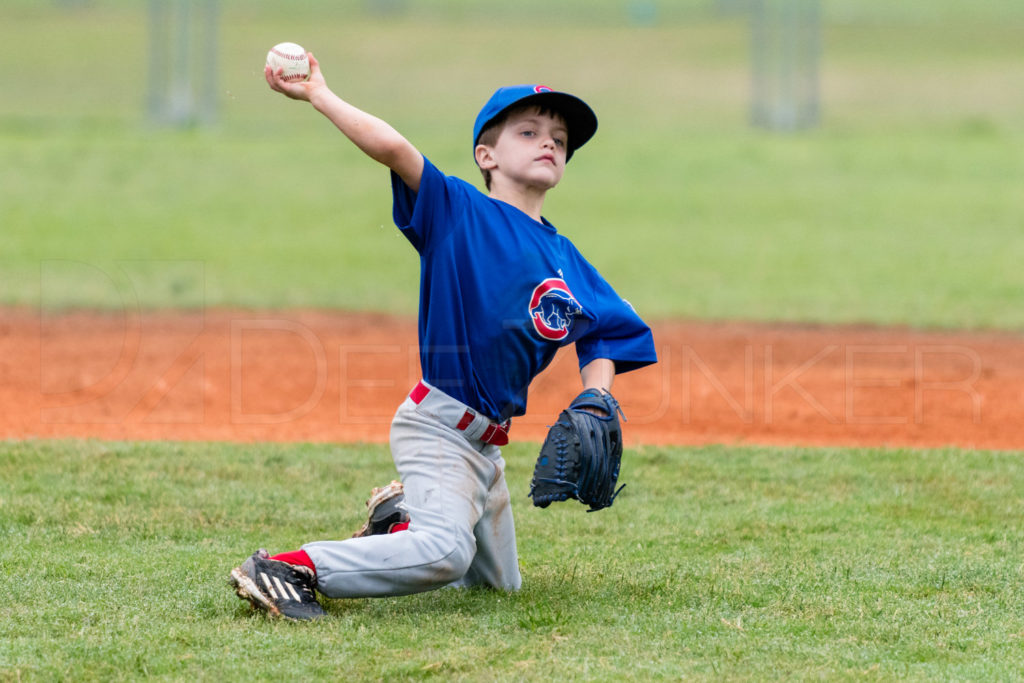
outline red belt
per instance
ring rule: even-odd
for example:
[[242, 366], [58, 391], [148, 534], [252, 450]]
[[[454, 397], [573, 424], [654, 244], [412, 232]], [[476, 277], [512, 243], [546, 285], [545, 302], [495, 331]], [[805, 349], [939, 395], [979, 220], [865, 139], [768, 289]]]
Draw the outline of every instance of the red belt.
[[[478, 439], [486, 443], [497, 446], [506, 446], [509, 442], [508, 432], [510, 427], [510, 420], [500, 423], [490, 422]], [[411, 400], [418, 405], [425, 399], [432, 389], [421, 381], [414, 388], [410, 394]], [[477, 413], [468, 407], [460, 420], [454, 425], [449, 425], [460, 431], [465, 431], [474, 421], [477, 417]]]

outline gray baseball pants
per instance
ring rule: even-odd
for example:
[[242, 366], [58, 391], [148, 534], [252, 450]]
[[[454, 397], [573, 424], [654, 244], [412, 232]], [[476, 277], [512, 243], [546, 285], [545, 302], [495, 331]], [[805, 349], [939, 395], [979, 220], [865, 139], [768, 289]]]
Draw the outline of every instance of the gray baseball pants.
[[310, 543], [302, 547], [316, 566], [319, 591], [330, 598], [349, 598], [404, 595], [445, 587], [484, 585], [504, 590], [518, 590], [521, 585], [513, 517], [500, 449], [472, 437], [491, 423], [481, 417], [466, 430], [455, 429], [468, 407], [432, 387], [428, 395], [417, 404], [409, 397], [402, 403], [393, 419], [390, 436], [392, 456], [404, 486], [405, 500], [412, 520], [409, 529], [392, 534]]

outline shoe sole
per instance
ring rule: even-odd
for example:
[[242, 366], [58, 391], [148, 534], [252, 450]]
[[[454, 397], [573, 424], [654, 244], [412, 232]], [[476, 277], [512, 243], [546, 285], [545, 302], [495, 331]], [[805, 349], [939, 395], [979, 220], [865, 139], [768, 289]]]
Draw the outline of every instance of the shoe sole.
[[264, 595], [253, 580], [238, 567], [230, 571], [230, 581], [234, 586], [238, 597], [249, 602], [255, 607], [263, 610], [273, 617], [287, 619], [268, 597]]
[[355, 538], [363, 536], [373, 522], [373, 514], [380, 505], [397, 497], [404, 494], [404, 486], [401, 482], [393, 481], [391, 483], [383, 487], [373, 489], [370, 497], [366, 503], [368, 510], [366, 523], [351, 537]]

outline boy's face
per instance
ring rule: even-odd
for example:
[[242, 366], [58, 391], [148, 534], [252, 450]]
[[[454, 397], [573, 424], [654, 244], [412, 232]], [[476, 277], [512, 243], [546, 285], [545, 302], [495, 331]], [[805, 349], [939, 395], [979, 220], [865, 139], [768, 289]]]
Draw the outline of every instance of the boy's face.
[[484, 150], [481, 167], [490, 169], [493, 177], [501, 176], [526, 188], [544, 190], [552, 189], [561, 179], [565, 169], [568, 137], [567, 127], [561, 116], [541, 113], [539, 109], [528, 109], [510, 115], [494, 146]]

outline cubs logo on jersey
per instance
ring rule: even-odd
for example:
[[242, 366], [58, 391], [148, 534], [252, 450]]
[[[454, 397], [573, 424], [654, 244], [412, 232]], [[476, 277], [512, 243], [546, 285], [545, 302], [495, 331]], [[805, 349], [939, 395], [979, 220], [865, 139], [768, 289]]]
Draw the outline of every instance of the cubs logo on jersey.
[[569, 335], [575, 318], [582, 315], [582, 307], [572, 294], [564, 280], [557, 278], [548, 278], [534, 288], [529, 305], [530, 318], [537, 333], [546, 340], [561, 341]]

